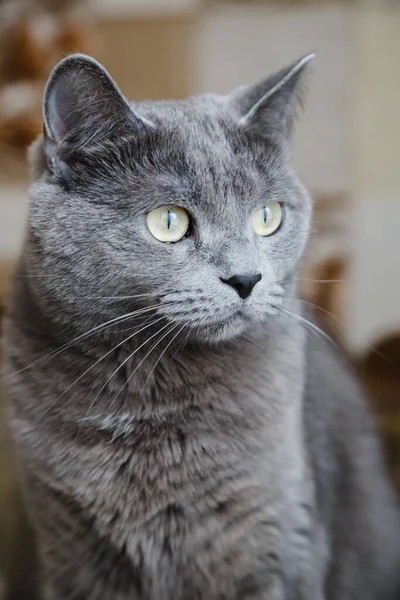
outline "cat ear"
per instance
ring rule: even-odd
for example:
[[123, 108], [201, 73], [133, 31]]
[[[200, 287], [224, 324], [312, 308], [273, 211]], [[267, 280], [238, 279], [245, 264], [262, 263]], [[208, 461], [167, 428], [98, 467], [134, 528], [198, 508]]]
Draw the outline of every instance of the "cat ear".
[[262, 135], [269, 136], [274, 135], [290, 137], [298, 107], [302, 105], [306, 84], [314, 54], [310, 53], [262, 81], [252, 85], [244, 86], [236, 90], [228, 96], [228, 103], [238, 118], [241, 125], [253, 129]]
[[132, 110], [107, 71], [95, 60], [85, 55], [75, 54], [65, 58], [56, 66], [50, 76], [45, 89], [43, 106], [45, 149], [48, 158], [62, 160], [68, 163], [68, 157], [84, 148], [89, 148], [107, 140], [131, 133], [151, 124], [137, 116]]

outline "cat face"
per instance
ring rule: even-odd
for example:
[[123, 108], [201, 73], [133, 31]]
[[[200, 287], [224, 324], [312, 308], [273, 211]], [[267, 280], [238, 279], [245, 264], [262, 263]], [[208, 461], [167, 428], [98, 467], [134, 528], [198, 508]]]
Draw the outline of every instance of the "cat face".
[[104, 69], [88, 57], [75, 56], [66, 59], [54, 70], [46, 89], [44, 108], [45, 126], [43, 168], [31, 189], [30, 242], [36, 248], [29, 254], [42, 278], [40, 283], [42, 294], [61, 311], [85, 322], [111, 318], [130, 310], [143, 309], [142, 315], [153, 315], [208, 342], [228, 339], [241, 333], [250, 325], [273, 318], [288, 293], [307, 239], [311, 212], [309, 197], [289, 167], [287, 152], [293, 112], [310, 56], [257, 85], [241, 88], [227, 97], [203, 96], [182, 101], [150, 102], [128, 105]]

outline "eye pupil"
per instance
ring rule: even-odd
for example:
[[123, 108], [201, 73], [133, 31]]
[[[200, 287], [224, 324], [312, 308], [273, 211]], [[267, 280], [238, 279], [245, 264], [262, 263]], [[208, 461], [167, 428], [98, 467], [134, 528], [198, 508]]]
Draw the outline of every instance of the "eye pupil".
[[257, 209], [252, 216], [252, 222], [253, 228], [256, 234], [262, 237], [270, 236], [277, 231], [282, 221], [283, 217], [282, 204], [279, 202], [270, 202], [270, 203]]
[[151, 234], [159, 241], [169, 243], [177, 242], [186, 236], [190, 228], [190, 219], [188, 213], [180, 207], [171, 205], [158, 208], [148, 212], [146, 215], [146, 220], [147, 226]]

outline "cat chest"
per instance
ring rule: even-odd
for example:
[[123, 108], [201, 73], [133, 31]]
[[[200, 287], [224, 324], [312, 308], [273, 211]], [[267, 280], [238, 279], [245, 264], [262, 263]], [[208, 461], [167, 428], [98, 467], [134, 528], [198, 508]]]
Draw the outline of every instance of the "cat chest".
[[[162, 439], [157, 447], [147, 446], [147, 459], [142, 449], [139, 457], [132, 447], [115, 466], [109, 492], [103, 502], [97, 495], [96, 517], [101, 533], [107, 537], [110, 543], [126, 552], [135, 572], [145, 574], [148, 586], [161, 586], [159, 595], [152, 590], [154, 598], [169, 598], [161, 592], [168, 588], [170, 578], [174, 579], [174, 599], [190, 597], [198, 589], [211, 589], [221, 581], [231, 581], [235, 586], [230, 597], [235, 598], [236, 588], [250, 584], [255, 588], [270, 585], [269, 579], [281, 569], [281, 561], [289, 571], [295, 571], [297, 558], [288, 560], [288, 550], [307, 554], [313, 528], [309, 499], [299, 480], [290, 482], [277, 472], [278, 465], [272, 456], [267, 461], [265, 453], [256, 454], [254, 446], [246, 452], [239, 446], [212, 443], [203, 438], [203, 443], [194, 446], [186, 439], [186, 447]], [[177, 582], [183, 587], [181, 597], [177, 592]]]
[[[235, 481], [227, 480], [207, 489], [206, 482], [203, 490], [191, 497], [182, 493], [164, 504], [160, 497], [158, 510], [148, 511], [135, 522], [125, 518], [115, 524], [110, 536], [111, 545], [122, 544], [134, 571], [153, 598], [213, 598], [227, 591], [226, 585], [231, 586], [229, 598], [243, 598], [250, 588], [255, 593], [282, 584], [281, 580], [294, 581], [300, 576], [303, 564], [308, 564], [316, 546], [314, 542], [314, 525], [309, 508], [301, 505], [289, 506], [290, 502], [281, 497], [279, 501], [274, 492], [248, 478], [238, 476]], [[196, 596], [197, 592], [209, 594]]]

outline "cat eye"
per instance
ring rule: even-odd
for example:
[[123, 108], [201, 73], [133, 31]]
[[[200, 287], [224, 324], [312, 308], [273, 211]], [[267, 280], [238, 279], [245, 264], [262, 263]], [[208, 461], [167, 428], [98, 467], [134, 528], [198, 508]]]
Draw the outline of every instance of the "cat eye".
[[174, 206], [165, 206], [153, 210], [147, 213], [146, 218], [147, 227], [152, 235], [158, 240], [165, 243], [170, 243], [177, 242], [186, 236], [189, 231], [190, 225], [190, 218], [187, 212], [182, 208]]
[[271, 203], [255, 211], [251, 217], [253, 229], [257, 235], [264, 237], [269, 236], [278, 230], [283, 218], [283, 211], [281, 203], [277, 202], [271, 202]]

